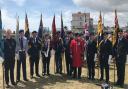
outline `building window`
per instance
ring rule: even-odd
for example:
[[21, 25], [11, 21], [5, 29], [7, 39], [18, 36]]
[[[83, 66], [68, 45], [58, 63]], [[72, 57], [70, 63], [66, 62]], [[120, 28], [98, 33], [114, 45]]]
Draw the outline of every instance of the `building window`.
[[82, 22], [80, 22], [80, 26], [82, 26]]
[[82, 20], [82, 17], [80, 17], [80, 20]]

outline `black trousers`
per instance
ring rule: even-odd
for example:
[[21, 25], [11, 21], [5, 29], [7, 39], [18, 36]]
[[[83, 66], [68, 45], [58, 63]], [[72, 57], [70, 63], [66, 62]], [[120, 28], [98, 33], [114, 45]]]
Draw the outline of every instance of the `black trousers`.
[[126, 57], [124, 56], [125, 57], [121, 57], [117, 58], [116, 62], [117, 70], [117, 83], [121, 85], [125, 84], [124, 83], [125, 73], [125, 67]]
[[26, 68], [26, 56], [25, 52], [19, 52], [19, 60], [17, 60], [17, 80], [20, 80], [20, 73], [21, 65], [22, 63], [22, 67], [23, 71], [22, 69], [23, 74], [23, 78], [24, 80], [27, 79]]
[[7, 57], [9, 58], [5, 58], [4, 64], [5, 70], [5, 78], [6, 84], [9, 84], [9, 71], [10, 73], [10, 78], [12, 85], [14, 82], [14, 70], [15, 62], [15, 58], [13, 57]]
[[62, 73], [62, 61], [61, 54], [57, 55], [59, 54], [55, 54], [55, 58], [56, 66], [56, 72], [58, 73]]
[[34, 56], [30, 56], [30, 75], [33, 76], [34, 72], [34, 63], [35, 65], [35, 71], [36, 75], [39, 75], [39, 55], [32, 55]]
[[95, 64], [94, 60], [90, 60], [92, 59], [88, 60], [87, 59], [88, 72], [89, 75], [87, 76], [90, 78], [94, 78], [95, 74]]
[[72, 60], [69, 54], [65, 52], [66, 65], [67, 75], [71, 75], [73, 69], [72, 64]]
[[109, 68], [108, 59], [107, 61], [103, 60], [100, 60], [100, 69], [101, 75], [101, 79], [104, 79], [104, 70], [105, 68], [106, 80], [108, 83], [109, 79]]
[[50, 56], [46, 57], [43, 55], [42, 56], [43, 67], [43, 71], [42, 71], [45, 75], [47, 71], [47, 74], [49, 74], [50, 70], [49, 71], [50, 61]]
[[78, 76], [78, 78], [81, 77], [81, 73], [82, 67], [73, 67], [74, 73], [73, 77], [77, 78], [76, 77]]

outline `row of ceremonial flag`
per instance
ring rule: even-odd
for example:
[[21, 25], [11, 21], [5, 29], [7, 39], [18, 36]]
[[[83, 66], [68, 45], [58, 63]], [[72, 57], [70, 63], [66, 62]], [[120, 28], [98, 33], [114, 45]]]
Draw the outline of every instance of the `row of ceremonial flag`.
[[[98, 23], [97, 29], [97, 33], [99, 40], [98, 38], [98, 42], [99, 44], [102, 38], [103, 33], [103, 29], [102, 16], [100, 11], [100, 13]], [[115, 9], [115, 28], [113, 38], [113, 44], [115, 44], [118, 38], [118, 34], [119, 26], [118, 21], [117, 12]], [[28, 40], [30, 37], [29, 24], [27, 14], [26, 12], [25, 17], [25, 35], [27, 38]], [[38, 32], [38, 36], [40, 39], [41, 40], [42, 40], [44, 36], [43, 31], [43, 24], [42, 15], [41, 13], [40, 23]], [[55, 16], [54, 14], [52, 25], [52, 36], [54, 42], [56, 39], [56, 27]], [[19, 29], [19, 16], [17, 16], [16, 23], [16, 38], [17, 44], [18, 42], [17, 38], [20, 36], [18, 35]], [[63, 24], [62, 12], [61, 15], [61, 38], [64, 39], [65, 35]], [[0, 11], [0, 41], [2, 38], [2, 22], [1, 13], [1, 9]], [[85, 26], [85, 33], [86, 33], [88, 28], [87, 23]]]
[[[103, 31], [104, 27], [102, 21], [102, 16], [100, 11], [100, 13], [98, 22], [97, 31], [97, 39], [98, 37], [97, 42], [97, 47], [99, 47], [101, 42], [102, 42], [103, 38]], [[113, 34], [112, 41], [113, 46], [115, 46], [118, 40], [119, 24], [118, 23], [117, 11], [115, 9], [115, 25]]]

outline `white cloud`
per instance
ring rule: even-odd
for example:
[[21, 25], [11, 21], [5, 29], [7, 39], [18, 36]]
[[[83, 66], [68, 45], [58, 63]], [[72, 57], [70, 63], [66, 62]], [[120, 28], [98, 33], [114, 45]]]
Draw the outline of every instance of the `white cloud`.
[[128, 12], [127, 14], [128, 10], [128, 0], [72, 0], [74, 3], [75, 4], [80, 7], [89, 8], [90, 10], [91, 16], [93, 17], [95, 25], [96, 24], [97, 24], [99, 13], [100, 9], [104, 14], [104, 21], [105, 25], [110, 26], [114, 26], [114, 18], [115, 18], [114, 14], [114, 10], [117, 9], [118, 13], [118, 17], [120, 26], [126, 26], [126, 25], [128, 21]]
[[0, 4], [3, 4], [5, 2], [2, 0], [0, 0]]
[[14, 2], [19, 6], [23, 6], [26, 1], [27, 0], [10, 0]]
[[2, 11], [2, 24], [4, 29], [8, 29], [9, 28], [14, 30], [15, 26], [14, 23], [15, 25], [16, 21], [14, 17], [9, 16], [9, 14], [7, 10], [5, 9], [0, 10]]
[[94, 10], [101, 10], [106, 12], [107, 11], [114, 11], [112, 10], [116, 9], [120, 11], [128, 11], [128, 6], [127, 8], [128, 4], [128, 0], [73, 0], [74, 3], [79, 6], [86, 7], [87, 7]]
[[[16, 27], [16, 16], [13, 16], [9, 14], [10, 12], [6, 9], [2, 9], [2, 19], [3, 27], [4, 29], [8, 29], [8, 28], [14, 31], [15, 31]], [[36, 30], [37, 31], [38, 31], [40, 20], [40, 14], [42, 14], [38, 11], [33, 11], [33, 14], [32, 14], [28, 12], [27, 16], [28, 14], [29, 27], [30, 31]], [[44, 27], [49, 27], [50, 31], [52, 28], [52, 22], [54, 14], [52, 16], [48, 16], [48, 15], [44, 13], [43, 15], [42, 13], [43, 19], [43, 23]], [[70, 10], [63, 13], [64, 26], [68, 26], [70, 28], [71, 15], [71, 11]], [[25, 27], [24, 28], [25, 24], [25, 16], [19, 16], [19, 25], [20, 29], [24, 29]], [[61, 21], [60, 14], [56, 14], [56, 27], [59, 28], [61, 27]]]
[[[115, 21], [115, 16], [114, 12], [108, 12], [106, 13], [102, 13], [102, 19], [104, 16], [104, 25], [107, 26], [111, 26], [111, 27], [115, 25], [114, 19]], [[127, 25], [128, 21], [128, 13], [126, 12], [119, 12], [117, 13], [118, 15], [118, 19], [120, 27], [123, 27]], [[97, 24], [98, 22], [99, 16], [99, 12], [91, 12], [91, 17], [93, 18], [94, 22], [94, 24]]]

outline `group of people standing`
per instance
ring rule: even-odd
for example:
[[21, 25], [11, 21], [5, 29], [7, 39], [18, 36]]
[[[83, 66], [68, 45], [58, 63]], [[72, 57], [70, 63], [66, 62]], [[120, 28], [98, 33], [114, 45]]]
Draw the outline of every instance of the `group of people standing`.
[[[43, 62], [42, 71], [42, 76], [48, 75], [49, 77], [50, 73], [50, 68], [51, 50], [55, 50], [55, 61], [54, 61], [56, 68], [54, 69], [56, 74], [62, 74], [63, 67], [62, 62], [62, 54], [65, 54], [66, 72], [69, 77], [81, 79], [82, 68], [85, 63], [85, 59], [86, 60], [88, 72], [88, 79], [94, 80], [95, 78], [95, 67], [96, 59], [98, 59], [98, 64], [100, 68], [100, 81], [104, 80], [104, 70], [105, 68], [106, 82], [107, 83], [109, 83], [109, 60], [111, 59], [115, 59], [114, 62], [116, 64], [117, 70], [117, 82], [116, 84], [122, 87], [124, 86], [126, 56], [128, 52], [128, 40], [123, 36], [123, 32], [119, 32], [119, 38], [115, 46], [112, 45], [112, 41], [109, 38], [108, 34], [106, 33], [103, 34], [103, 38], [99, 44], [99, 46], [97, 46], [97, 38], [92, 32], [88, 35], [84, 36], [83, 34], [68, 32], [65, 35], [64, 39], [61, 38], [61, 34], [58, 32], [56, 33], [57, 37], [56, 39], [56, 43], [52, 41], [51, 36], [50, 34], [45, 34], [44, 40], [42, 41], [41, 42], [38, 36], [38, 33], [35, 31], [32, 32], [32, 36], [28, 40], [24, 35], [24, 30], [20, 30], [19, 32], [19, 36], [18, 41], [19, 39], [19, 45], [17, 45], [16, 40], [12, 38], [11, 33], [12, 35], [11, 30], [7, 30], [5, 38], [3, 40], [4, 46], [2, 50], [4, 54], [2, 57], [4, 58], [4, 62], [3, 62], [5, 70], [5, 79], [7, 87], [7, 89], [10, 85], [9, 84], [9, 72], [12, 85], [16, 85], [20, 80], [20, 73], [21, 65], [22, 63], [23, 80], [25, 81], [29, 81], [27, 77], [26, 68], [26, 57], [29, 56], [30, 70], [30, 78], [32, 79], [34, 75], [34, 64], [35, 66], [35, 73], [37, 77], [42, 77], [39, 73], [39, 62], [41, 57], [42, 59], [42, 64]], [[15, 59], [17, 59], [17, 71], [16, 82], [14, 81], [14, 77]], [[43, 55], [42, 56], [42, 57], [39, 56]]]

